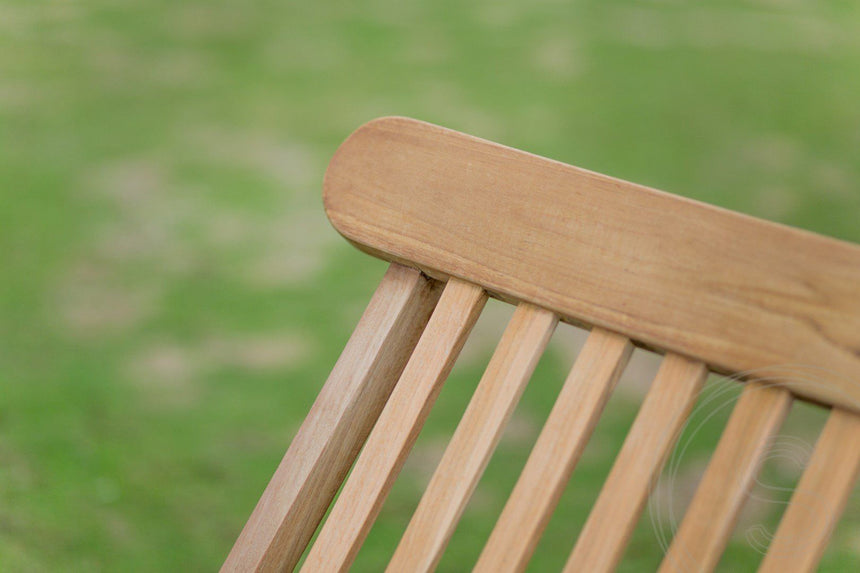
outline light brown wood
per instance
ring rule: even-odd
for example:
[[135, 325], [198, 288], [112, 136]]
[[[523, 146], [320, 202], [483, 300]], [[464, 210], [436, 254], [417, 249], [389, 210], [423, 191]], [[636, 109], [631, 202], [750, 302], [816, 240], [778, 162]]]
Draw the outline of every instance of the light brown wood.
[[589, 336], [556, 401], [508, 501], [475, 567], [476, 572], [520, 571], [525, 568], [546, 525], [614, 387], [632, 352], [632, 345], [626, 337], [595, 327]]
[[558, 319], [593, 327], [477, 564], [477, 572], [524, 570], [635, 344], [662, 351], [667, 355], [566, 565], [566, 570], [609, 571], [617, 565], [653, 485], [710, 368], [749, 379], [660, 570], [709, 571], [716, 566], [771, 440], [789, 410], [793, 396], [834, 407], [762, 569], [814, 570], [860, 469], [860, 246], [770, 223], [552, 161], [432, 125], [403, 118], [381, 118], [360, 128], [339, 148], [324, 178], [324, 204], [335, 228], [361, 249], [393, 263], [322, 391], [224, 565], [223, 571], [286, 570], [295, 566], [354, 460], [355, 466], [307, 558], [303, 571], [344, 571], [353, 562], [489, 293], [519, 306], [389, 566], [390, 571], [430, 571], [436, 566]]
[[751, 371], [763, 379], [782, 375], [786, 364], [820, 369], [816, 385], [786, 378], [783, 384], [809, 399], [856, 409], [860, 400], [860, 277], [860, 246], [763, 221], [583, 170], [432, 125], [403, 118], [384, 118], [365, 125], [348, 138], [332, 159], [323, 184], [326, 211], [336, 229], [361, 248], [383, 258], [415, 266], [436, 277], [457, 276], [510, 300], [530, 302], [558, 313], [563, 319], [601, 326], [651, 346], [699, 359], [716, 369], [733, 373]]
[[790, 408], [792, 399], [786, 389], [752, 381], [746, 385], [732, 413], [712, 458], [660, 568], [661, 572], [711, 571], [717, 565], [773, 437], [778, 431]]
[[667, 354], [634, 422], [593, 509], [564, 568], [569, 573], [581, 571], [598, 572], [613, 571], [619, 562], [667, 457], [673, 448], [702, 388], [708, 373], [704, 364], [673, 354]]
[[761, 573], [787, 573], [815, 571], [838, 521], [847, 503], [860, 471], [860, 416], [834, 407], [818, 440], [811, 458], [794, 493], [760, 569]]
[[499, 440], [503, 429], [515, 407], [557, 323], [557, 317], [552, 313], [524, 302], [516, 310], [455, 432], [387, 569], [391, 573], [403, 571], [425, 572], [434, 570], [445, 549], [452, 533]]
[[299, 430], [224, 564], [221, 571], [285, 570], [294, 567], [358, 453], [403, 369], [441, 293], [441, 285], [422, 276], [418, 271], [395, 264], [389, 268], [303, 424]]
[[413, 353], [369, 437], [302, 568], [305, 572], [344, 571], [351, 565], [424, 422], [460, 350], [486, 301], [486, 292], [480, 287], [452, 278], [448, 283]]

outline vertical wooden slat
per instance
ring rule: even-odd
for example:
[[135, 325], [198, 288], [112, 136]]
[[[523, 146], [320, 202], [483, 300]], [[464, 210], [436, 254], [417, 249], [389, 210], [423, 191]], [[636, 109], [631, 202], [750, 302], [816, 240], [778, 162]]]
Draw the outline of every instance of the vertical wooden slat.
[[385, 275], [304, 422], [300, 428], [222, 567], [222, 571], [278, 571], [294, 567], [358, 453], [403, 369], [441, 293], [441, 284], [427, 279], [417, 271], [393, 263]]
[[633, 424], [611, 471], [568, 560], [564, 570], [568, 572], [582, 571], [601, 572], [614, 570], [620, 560], [666, 458], [671, 451], [692, 409], [707, 376], [707, 369], [704, 364], [671, 353], [666, 356]]
[[732, 532], [743, 504], [757, 475], [772, 438], [778, 431], [790, 408], [792, 399], [788, 389], [748, 381], [734, 409], [711, 460], [661, 566], [660, 571], [711, 571], [716, 566]]
[[498, 442], [505, 424], [513, 411], [557, 323], [557, 317], [552, 313], [527, 303], [521, 303], [515, 312], [457, 428], [387, 569], [391, 573], [402, 571], [423, 572], [434, 570], [440, 559], [454, 529]]
[[788, 573], [814, 571], [823, 554], [832, 533], [847, 503], [860, 470], [860, 416], [834, 407], [818, 440], [808, 465], [794, 493], [760, 569], [764, 573]]
[[632, 345], [627, 337], [594, 327], [564, 385], [507, 503], [477, 563], [475, 571], [490, 573], [524, 569], [560, 497], [574, 467], [632, 351]]
[[430, 320], [375, 426], [302, 568], [306, 572], [329, 571], [344, 571], [351, 565], [426, 418], [439, 391], [486, 300], [486, 293], [478, 286], [451, 277]]

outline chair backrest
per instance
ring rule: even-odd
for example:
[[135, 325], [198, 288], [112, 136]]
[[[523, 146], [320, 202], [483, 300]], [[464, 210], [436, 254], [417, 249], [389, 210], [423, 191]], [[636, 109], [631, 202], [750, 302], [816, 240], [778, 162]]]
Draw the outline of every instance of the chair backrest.
[[764, 571], [814, 570], [848, 498], [860, 467], [860, 247], [745, 216], [576, 168], [405, 117], [385, 118], [366, 124], [349, 137], [332, 159], [324, 181], [325, 209], [336, 230], [361, 249], [392, 263], [320, 394], [227, 559], [223, 571], [290, 570], [296, 565], [351, 467], [351, 472], [305, 561], [302, 571], [343, 571], [351, 565], [488, 295], [517, 305], [514, 314], [391, 560], [389, 571], [425, 571], [434, 569], [558, 320], [590, 327], [591, 333], [569, 375], [474, 569], [481, 571], [523, 570], [635, 345], [663, 352], [664, 359], [564, 569], [571, 571], [602, 571], [614, 569], [709, 371], [737, 374], [747, 382], [660, 569], [709, 571], [717, 564], [768, 446], [796, 398], [832, 409], [794, 495], [817, 495], [817, 506], [790, 503], [761, 566]]

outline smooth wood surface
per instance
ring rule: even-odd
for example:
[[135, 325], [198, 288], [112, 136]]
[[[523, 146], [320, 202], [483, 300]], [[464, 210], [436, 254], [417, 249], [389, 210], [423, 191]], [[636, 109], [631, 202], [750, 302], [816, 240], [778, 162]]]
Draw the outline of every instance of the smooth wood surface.
[[660, 568], [661, 572], [700, 572], [713, 570], [718, 563], [771, 442], [789, 411], [792, 399], [786, 389], [751, 381], [746, 385], [732, 413], [712, 458]]
[[534, 550], [606, 403], [632, 352], [632, 346], [628, 338], [596, 327], [592, 330], [563, 387], [504, 509], [475, 567], [475, 572], [521, 571], [525, 568]]
[[302, 567], [303, 572], [345, 571], [352, 563], [406, 458], [455, 360], [486, 301], [486, 292], [480, 287], [452, 278], [446, 285], [438, 304], [374, 427], [354, 467]]
[[598, 325], [650, 346], [698, 359], [717, 370], [767, 378], [782, 376], [786, 364], [820, 369], [814, 385], [786, 377], [784, 384], [798, 394], [816, 401], [857, 409], [860, 402], [860, 246], [763, 221], [576, 168], [422, 122], [401, 118], [384, 118], [366, 124], [349, 137], [333, 157], [325, 177], [324, 198], [327, 214], [338, 231], [361, 248], [385, 259], [404, 262], [437, 277], [455, 276], [479, 285], [504, 299], [529, 302], [558, 313], [564, 320]]
[[563, 570], [568, 573], [587, 571], [595, 573], [613, 571], [621, 559], [630, 537], [667, 458], [675, 444], [697, 399], [708, 373], [704, 364], [673, 354], [667, 354], [631, 428], [619, 454], [570, 556]]
[[516, 310], [427, 488], [387, 569], [391, 573], [404, 571], [415, 572], [427, 572], [435, 569], [467, 503], [500, 439], [502, 432], [543, 352], [557, 323], [557, 317], [552, 313], [524, 302]]
[[441, 293], [440, 284], [428, 279], [415, 270], [394, 264], [389, 268], [320, 393], [222, 567], [222, 571], [280, 571], [294, 567], [364, 442], [404, 367]]
[[860, 470], [860, 416], [834, 407], [817, 442], [812, 456], [794, 493], [760, 569], [764, 573], [787, 573], [815, 571], [836, 525], [848, 501]]

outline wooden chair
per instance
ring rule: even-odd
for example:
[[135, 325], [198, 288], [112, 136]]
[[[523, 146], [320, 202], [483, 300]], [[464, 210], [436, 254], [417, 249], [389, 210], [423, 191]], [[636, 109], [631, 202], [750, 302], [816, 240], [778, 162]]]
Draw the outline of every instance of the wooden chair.
[[813, 571], [851, 492], [860, 464], [860, 246], [757, 219], [600, 175], [428, 124], [404, 118], [384, 118], [367, 123], [348, 138], [333, 157], [324, 180], [324, 207], [334, 227], [358, 248], [392, 263], [330, 376], [223, 566], [224, 571], [291, 570], [297, 563], [351, 467], [351, 473], [305, 561], [302, 571], [344, 571], [351, 565], [488, 296], [516, 304], [516, 310], [391, 560], [388, 571], [428, 571], [434, 569], [558, 320], [589, 326], [591, 331], [474, 569], [481, 572], [523, 570], [635, 345], [658, 350], [666, 356], [568, 560], [565, 571], [608, 571], [616, 567], [664, 462], [709, 372], [741, 373], [746, 383], [695, 495], [666, 554], [660, 571], [706, 571], [716, 566], [771, 440], [796, 398], [832, 410], [794, 495], [816, 495], [817, 504], [790, 503], [760, 568], [764, 571]]

